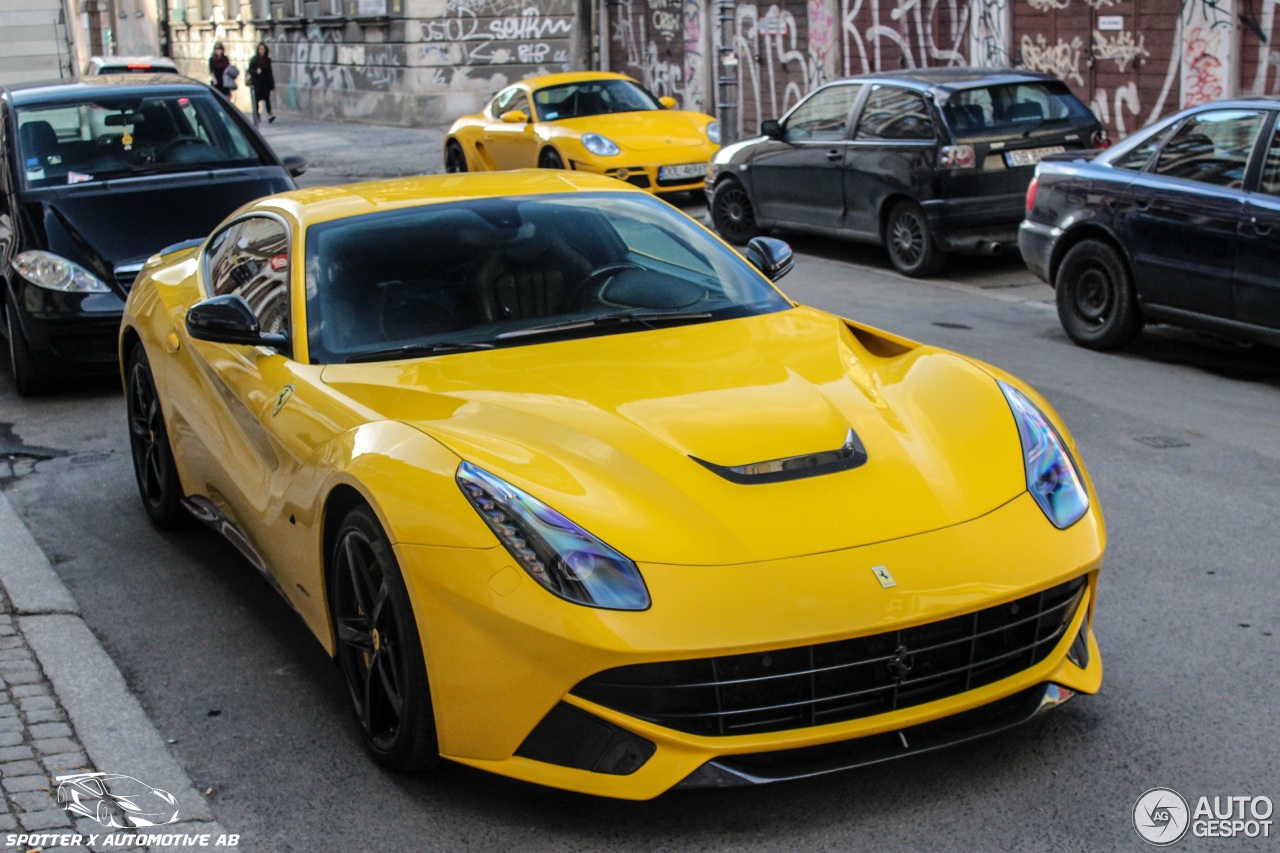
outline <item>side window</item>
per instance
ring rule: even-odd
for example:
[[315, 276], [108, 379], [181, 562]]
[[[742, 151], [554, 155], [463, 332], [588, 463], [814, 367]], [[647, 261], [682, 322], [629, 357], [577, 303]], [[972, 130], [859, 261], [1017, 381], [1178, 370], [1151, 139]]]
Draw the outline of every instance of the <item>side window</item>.
[[503, 112], [517, 110], [523, 112], [527, 117], [532, 115], [527, 95], [521, 91], [517, 90], [517, 95], [504, 110]]
[[1155, 172], [1162, 175], [1232, 188], [1242, 188], [1250, 155], [1257, 140], [1263, 120], [1262, 112], [1242, 110], [1218, 110], [1198, 114], [1186, 120], [1160, 152]]
[[861, 89], [861, 85], [837, 85], [820, 90], [797, 107], [786, 120], [785, 137], [786, 141], [839, 141], [845, 138], [851, 109]]
[[1134, 170], [1142, 170], [1172, 131], [1171, 127], [1162, 132], [1154, 134], [1148, 139], [1125, 154], [1112, 161], [1112, 166], [1119, 168]]
[[932, 116], [928, 106], [921, 94], [908, 90], [889, 86], [877, 85], [870, 94], [863, 109], [855, 138], [859, 140], [929, 140], [934, 138], [935, 134]]
[[1270, 195], [1280, 196], [1280, 124], [1272, 133], [1270, 144], [1265, 154], [1259, 190]]
[[284, 226], [276, 220], [264, 217], [254, 217], [234, 223], [215, 237], [207, 252], [207, 272], [211, 295], [237, 294], [244, 298], [258, 319], [263, 331], [269, 333], [288, 332], [289, 305], [288, 288], [290, 264], [288, 234]]
[[515, 86], [501, 92], [495, 97], [490, 110], [490, 114], [495, 118], [499, 118], [503, 113], [512, 109], [511, 105], [521, 93], [520, 89]]

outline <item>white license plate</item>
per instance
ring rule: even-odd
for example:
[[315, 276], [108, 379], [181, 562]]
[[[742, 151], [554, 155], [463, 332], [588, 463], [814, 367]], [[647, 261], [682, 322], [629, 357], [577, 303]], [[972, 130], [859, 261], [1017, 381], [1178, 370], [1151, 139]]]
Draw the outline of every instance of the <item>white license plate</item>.
[[1059, 145], [1037, 148], [1008, 151], [1004, 154], [1007, 167], [1032, 166], [1036, 164], [1047, 155], [1064, 151], [1064, 146]]
[[706, 164], [700, 163], [659, 167], [658, 180], [663, 181], [685, 179], [694, 179], [706, 176]]

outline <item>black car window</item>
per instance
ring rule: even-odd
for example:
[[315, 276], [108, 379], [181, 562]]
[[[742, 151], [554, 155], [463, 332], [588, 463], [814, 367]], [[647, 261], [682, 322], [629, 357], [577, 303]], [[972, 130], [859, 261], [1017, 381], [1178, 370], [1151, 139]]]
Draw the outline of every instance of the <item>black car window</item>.
[[1195, 115], [1187, 119], [1162, 148], [1155, 169], [1156, 174], [1233, 188], [1242, 188], [1250, 155], [1255, 146], [1264, 118], [1263, 112], [1248, 110], [1214, 110]]
[[951, 94], [942, 108], [943, 115], [957, 138], [1022, 133], [1041, 125], [1053, 123], [1061, 124], [1092, 123], [1095, 119], [1087, 107], [1061, 82], [1025, 82], [962, 90]]
[[816, 141], [836, 141], [845, 139], [851, 111], [861, 89], [861, 85], [842, 84], [828, 87], [820, 90], [796, 107], [786, 119], [784, 137], [789, 142]]
[[19, 152], [26, 186], [35, 187], [83, 183], [169, 171], [262, 165], [266, 164], [219, 99], [211, 94], [131, 94], [94, 93], [81, 102], [24, 105], [17, 109]]
[[855, 139], [860, 140], [926, 140], [934, 138], [934, 126], [929, 108], [922, 95], [916, 92], [896, 87], [877, 85], [869, 95], [861, 113]]
[[1135, 170], [1142, 170], [1152, 158], [1163, 142], [1172, 132], [1172, 126], [1154, 134], [1127, 152], [1113, 159], [1111, 163], [1114, 167]]
[[1265, 193], [1273, 195], [1280, 196], [1280, 124], [1278, 124], [1272, 134], [1270, 145], [1267, 149], [1261, 177], [1260, 190]]
[[264, 333], [288, 332], [289, 239], [287, 230], [281, 222], [271, 218], [259, 216], [237, 221], [215, 236], [206, 251], [206, 272], [211, 297], [236, 293], [244, 298], [258, 319]]
[[653, 95], [631, 80], [610, 78], [584, 81], [553, 86], [535, 91], [533, 98], [541, 120], [550, 121], [575, 118], [610, 113], [659, 110], [664, 108]]

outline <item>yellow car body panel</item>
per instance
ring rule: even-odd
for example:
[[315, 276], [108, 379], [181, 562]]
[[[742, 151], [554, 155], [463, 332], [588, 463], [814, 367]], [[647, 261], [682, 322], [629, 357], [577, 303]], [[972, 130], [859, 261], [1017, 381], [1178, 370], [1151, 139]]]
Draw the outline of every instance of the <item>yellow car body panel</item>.
[[[1042, 396], [994, 368], [806, 307], [715, 322], [424, 358], [362, 364], [309, 365], [304, 335], [295, 336], [291, 358], [272, 349], [194, 341], [184, 326], [186, 311], [209, 295], [199, 248], [151, 259], [129, 295], [122, 332], [122, 354], [140, 342], [153, 368], [184, 494], [209, 501], [331, 654], [336, 648], [327, 602], [325, 537], [329, 506], [356, 494], [375, 510], [400, 563], [425, 654], [442, 756], [539, 784], [620, 798], [651, 799], [716, 758], [842, 742], [949, 717], [1044, 683], [1088, 694], [1099, 688], [1103, 667], [1090, 627], [1106, 533], [1093, 485], [1081, 467], [1090, 502], [1086, 515], [1063, 531], [1055, 528], [1029, 494], [1017, 429], [996, 378], [1017, 386], [1047, 414], [1078, 461], [1079, 449]], [[582, 680], [613, 667], [786, 649], [902, 630], [1000, 605], [1082, 576], [1089, 581], [1069, 626], [1043, 660], [1009, 677], [938, 700], [860, 719], [775, 732], [713, 737], [679, 732], [571, 694]], [[454, 476], [465, 459], [543, 500], [636, 562], [653, 602], [644, 612], [583, 607], [552, 595], [522, 570], [465, 498]], [[278, 215], [290, 228], [293, 328], [305, 329], [305, 233], [308, 226], [348, 217], [464, 198], [634, 190], [606, 178], [541, 171], [486, 175], [455, 175], [294, 192], [261, 200], [240, 211]], [[609, 775], [516, 756], [521, 744], [559, 702], [578, 708], [654, 743], [654, 755], [631, 775]], [[734, 465], [837, 448], [851, 422], [870, 451], [867, 463], [853, 470], [770, 485], [733, 485], [687, 459]], [[1067, 658], [1078, 633], [1089, 649], [1083, 667]], [[897, 584], [886, 589], [871, 570], [889, 566]]]
[[[509, 123], [496, 114], [493, 100], [479, 113], [459, 117], [449, 129], [445, 145], [456, 144], [462, 148], [468, 171], [504, 170], [540, 167], [545, 151], [556, 151], [566, 169], [615, 177], [654, 192], [674, 192], [702, 189], [706, 172], [660, 183], [659, 169], [665, 167], [705, 165], [720, 146], [708, 139], [707, 129], [716, 119], [703, 113], [673, 109], [658, 109], [549, 120], [536, 114], [535, 93], [550, 86], [601, 80], [635, 80], [620, 74], [605, 72], [579, 72], [530, 78], [514, 85], [524, 91], [534, 113], [527, 122]], [[614, 142], [620, 150], [616, 155], [600, 155], [585, 148], [581, 139], [585, 133], [596, 133]]]

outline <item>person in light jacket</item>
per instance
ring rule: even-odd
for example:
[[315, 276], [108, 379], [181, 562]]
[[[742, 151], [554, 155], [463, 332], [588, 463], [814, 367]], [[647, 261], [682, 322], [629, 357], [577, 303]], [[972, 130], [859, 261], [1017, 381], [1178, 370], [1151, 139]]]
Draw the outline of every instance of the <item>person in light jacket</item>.
[[248, 68], [249, 79], [253, 101], [253, 115], [255, 125], [260, 124], [259, 103], [264, 103], [269, 123], [275, 120], [271, 104], [271, 94], [275, 87], [273, 71], [268, 46], [264, 43], [258, 43], [255, 55], [250, 61]]

